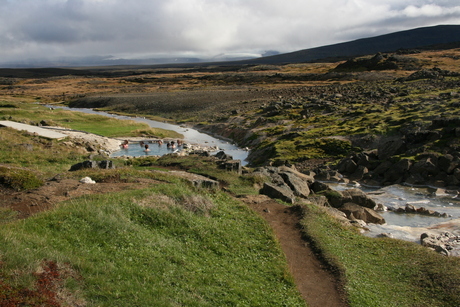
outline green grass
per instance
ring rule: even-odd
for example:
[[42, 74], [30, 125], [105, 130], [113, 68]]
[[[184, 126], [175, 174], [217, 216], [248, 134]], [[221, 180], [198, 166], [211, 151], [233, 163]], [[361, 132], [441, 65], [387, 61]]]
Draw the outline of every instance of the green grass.
[[161, 184], [152, 189], [127, 192], [102, 196], [86, 197], [67, 202], [54, 211], [39, 215], [20, 222], [0, 226], [1, 265], [0, 271], [5, 280], [17, 287], [30, 288], [34, 282], [33, 274], [44, 260], [55, 261], [60, 265], [66, 264], [81, 278], [71, 277], [66, 278], [66, 290], [71, 294], [67, 300], [85, 300], [89, 306], [305, 306], [288, 272], [285, 260], [276, 242], [266, 224], [250, 210], [220, 192], [212, 194], [192, 189], [184, 185]]
[[56, 125], [73, 129], [80, 130], [109, 137], [134, 136], [144, 136], [166, 138], [164, 137], [179, 138], [183, 136], [179, 133], [159, 128], [150, 128], [149, 125], [131, 120], [121, 120], [105, 116], [72, 111], [56, 108], [51, 110], [43, 106], [26, 102], [15, 102], [14, 103], [15, 108], [9, 107], [2, 107], [0, 104], [0, 119], [16, 121], [31, 124], [37, 124], [44, 120]]
[[341, 273], [351, 306], [355, 307], [422, 306], [431, 307], [440, 306], [460, 306], [460, 259], [455, 257], [447, 258], [414, 243], [387, 238], [371, 238], [361, 235], [354, 229], [344, 226], [331, 217], [321, 208], [310, 205], [305, 207], [306, 213], [301, 223], [305, 234], [313, 242], [315, 247], [321, 250], [323, 257]]
[[42, 180], [69, 169], [71, 165], [80, 162], [86, 158], [84, 154], [75, 150], [75, 148], [68, 147], [62, 142], [54, 140], [49, 140], [39, 137], [35, 137], [25, 132], [18, 131], [10, 128], [0, 128], [0, 163], [18, 168], [28, 168], [29, 171], [33, 171], [38, 178]]

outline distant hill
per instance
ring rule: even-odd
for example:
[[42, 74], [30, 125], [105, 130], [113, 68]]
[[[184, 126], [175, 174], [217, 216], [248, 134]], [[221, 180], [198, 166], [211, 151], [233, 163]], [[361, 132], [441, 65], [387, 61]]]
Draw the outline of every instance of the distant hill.
[[8, 68], [0, 69], [0, 77], [17, 77], [22, 78], [33, 77], [37, 78], [64, 75], [80, 75], [109, 74], [113, 76], [120, 74], [130, 74], [139, 69], [172, 68], [194, 68], [198, 70], [203, 67], [216, 66], [220, 69], [235, 69], [236, 66], [243, 65], [282, 64], [346, 60], [352, 57], [374, 54], [380, 52], [393, 52], [403, 49], [443, 49], [460, 48], [460, 25], [440, 25], [431, 27], [426, 27], [392, 33], [369, 38], [365, 38], [352, 41], [281, 54], [243, 60], [204, 62], [196, 62], [197, 59], [187, 59], [190, 61], [183, 63], [160, 63], [147, 65], [140, 62], [133, 61], [133, 66], [123, 62], [111, 62], [119, 65], [83, 67], [73, 68]]
[[[418, 28], [369, 38], [365, 38], [343, 43], [335, 44], [288, 53], [243, 61], [239, 61], [239, 63], [254, 64], [277, 64], [294, 63], [311, 62], [330, 59], [332, 60], [345, 59], [350, 57], [374, 54], [378, 52], [393, 52], [402, 49], [406, 49], [427, 48], [431, 46], [438, 48], [447, 47], [460, 47], [460, 25], [440, 25], [438, 26]], [[451, 45], [458, 42], [458, 45]]]

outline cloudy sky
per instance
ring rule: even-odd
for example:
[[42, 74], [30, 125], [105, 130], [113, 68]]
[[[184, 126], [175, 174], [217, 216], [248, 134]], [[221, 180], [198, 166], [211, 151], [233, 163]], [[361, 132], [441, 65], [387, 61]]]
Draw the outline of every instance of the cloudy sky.
[[460, 0], [455, 0], [0, 0], [0, 63], [42, 58], [98, 56], [109, 56], [124, 58], [138, 58], [172, 56], [211, 57], [223, 54], [261, 54], [269, 50], [287, 52], [341, 42], [419, 27], [443, 24], [460, 24]]

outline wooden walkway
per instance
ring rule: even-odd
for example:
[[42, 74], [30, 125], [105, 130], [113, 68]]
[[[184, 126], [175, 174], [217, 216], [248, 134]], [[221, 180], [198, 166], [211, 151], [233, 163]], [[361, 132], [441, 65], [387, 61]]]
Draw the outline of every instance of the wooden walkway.
[[68, 137], [66, 136], [68, 135], [57, 132], [39, 127], [26, 124], [19, 123], [10, 121], [0, 121], [0, 126], [8, 127], [13, 128], [17, 130], [24, 130], [30, 133], [36, 134], [43, 137], [51, 139], [62, 139]]

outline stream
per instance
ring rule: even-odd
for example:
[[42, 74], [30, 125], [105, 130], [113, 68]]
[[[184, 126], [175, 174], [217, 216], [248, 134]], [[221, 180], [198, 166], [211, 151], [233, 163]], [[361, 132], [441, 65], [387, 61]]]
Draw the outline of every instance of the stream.
[[[390, 234], [395, 238], [419, 243], [421, 233], [426, 232], [428, 227], [435, 228], [439, 231], [448, 231], [460, 236], [460, 197], [446, 194], [437, 195], [433, 194], [433, 188], [425, 187], [413, 187], [401, 185], [392, 185], [381, 188], [375, 188], [359, 187], [378, 203], [394, 208], [403, 207], [407, 204], [412, 204], [417, 208], [421, 207], [441, 213], [446, 213], [450, 216], [446, 218], [406, 213], [396, 213], [391, 211], [377, 212], [385, 218], [387, 223], [384, 225], [368, 224], [369, 231], [365, 235], [375, 237], [383, 233]], [[146, 123], [151, 127], [161, 128], [178, 132], [184, 136], [184, 142], [210, 147], [215, 146], [237, 159], [241, 160], [243, 165], [247, 165], [248, 151], [239, 148], [230, 142], [216, 138], [193, 129], [167, 123], [151, 120], [141, 117], [132, 117], [116, 115], [86, 108], [78, 108], [58, 107], [69, 110], [101, 115], [124, 120], [131, 120]], [[175, 151], [165, 145], [151, 144], [149, 153], [144, 152], [144, 147], [133, 144], [127, 149], [122, 149], [112, 154], [113, 157], [125, 155], [133, 156], [162, 155]], [[329, 187], [339, 190], [355, 188], [347, 185], [328, 182]], [[448, 224], [437, 228], [436, 225], [442, 225], [446, 223]]]

